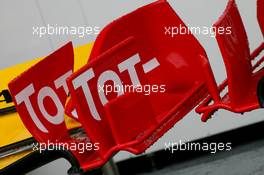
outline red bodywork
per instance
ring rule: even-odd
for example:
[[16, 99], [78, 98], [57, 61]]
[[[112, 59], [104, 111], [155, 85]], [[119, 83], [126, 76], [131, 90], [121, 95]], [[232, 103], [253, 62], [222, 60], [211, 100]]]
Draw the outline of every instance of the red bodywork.
[[[245, 29], [240, 15], [234, 0], [230, 0], [227, 8], [223, 15], [219, 20], [214, 26], [217, 28], [222, 27], [231, 27], [232, 33], [229, 35], [221, 35], [217, 34], [216, 37], [219, 46], [223, 57], [226, 69], [227, 74], [227, 78], [218, 88], [212, 74], [210, 76], [210, 70], [208, 70], [208, 77], [207, 84], [210, 94], [196, 110], [197, 113], [202, 113], [202, 120], [206, 121], [217, 109], [222, 108], [233, 112], [242, 113], [256, 109], [261, 107], [260, 105], [258, 97], [264, 94], [259, 94], [257, 89], [263, 87], [259, 82], [264, 75], [264, 70], [262, 69], [256, 72], [253, 71], [263, 62], [263, 57], [254, 65], [252, 65], [252, 61], [260, 54], [264, 47], [263, 42], [251, 55], [250, 53], [248, 41]], [[220, 97], [220, 92], [223, 91], [226, 86], [228, 87], [228, 92], [222, 97]], [[209, 105], [212, 101], [214, 103]]]
[[[87, 143], [87, 139], [77, 139], [71, 138], [66, 127], [64, 119], [64, 108], [69, 92], [66, 83], [66, 78], [72, 74], [74, 62], [73, 48], [71, 43], [64, 46], [42, 60], [12, 81], [9, 84], [9, 88], [18, 112], [24, 124], [36, 140], [40, 143], [39, 147], [43, 149], [42, 151], [50, 146], [56, 151], [64, 146], [67, 145], [75, 144], [75, 145]], [[83, 164], [89, 161], [93, 157], [92, 151], [88, 151], [81, 153], [77, 149], [73, 150], [69, 150], [77, 159], [80, 164]]]
[[257, 0], [257, 16], [259, 23], [263, 36], [264, 38], [264, 0]]
[[[206, 121], [215, 111], [221, 108], [240, 113], [246, 112], [264, 106], [264, 70], [254, 71], [263, 62], [264, 58], [252, 65], [252, 61], [260, 54], [264, 47], [263, 42], [251, 55], [249, 48], [246, 33], [238, 10], [234, 0], [230, 0], [227, 8], [224, 14], [214, 26], [218, 28], [223, 27], [231, 27], [232, 33], [228, 35], [216, 35], [217, 40], [226, 66], [227, 78], [219, 87], [216, 83], [204, 49], [191, 33], [173, 35], [166, 34], [169, 27], [186, 26], [165, 0], [161, 0], [141, 8], [109, 24], [100, 34], [96, 40], [88, 64], [70, 76], [67, 80], [67, 84], [61, 84], [60, 88], [53, 82], [64, 73], [72, 71], [73, 67], [73, 55], [72, 46], [68, 44], [43, 60], [14, 80], [8, 85], [15, 102], [17, 110], [27, 128], [38, 141], [46, 143], [50, 141], [65, 143], [77, 142], [69, 136], [64, 121], [58, 116], [60, 120], [45, 116], [38, 110], [39, 100], [46, 104], [42, 104], [49, 113], [54, 115], [60, 112], [53, 107], [58, 105], [56, 101], [44, 100], [45, 95], [44, 90], [42, 95], [38, 94], [44, 86], [50, 87], [58, 97], [62, 106], [66, 107], [65, 111], [71, 115], [72, 111], [76, 107], [79, 121], [86, 132], [91, 142], [100, 144], [100, 149], [96, 151], [88, 151], [83, 154], [73, 151], [72, 152], [77, 158], [83, 171], [101, 166], [112, 156], [120, 150], [125, 150], [138, 155], [143, 152], [163, 135], [189, 112], [203, 100], [201, 104], [196, 108], [197, 112], [202, 114], [202, 120]], [[160, 87], [164, 85], [165, 91], [156, 93], [145, 94], [144, 92], [111, 92], [107, 94], [98, 91], [98, 85], [113, 85], [113, 83], [127, 85], [156, 86]], [[33, 82], [37, 93], [30, 96], [38, 120], [42, 123], [46, 130], [36, 125], [26, 108], [25, 104], [17, 103], [16, 95]], [[263, 33], [263, 0], [258, 0], [258, 19]], [[220, 92], [227, 86], [229, 92], [220, 98]], [[72, 98], [69, 104], [65, 105], [69, 91]]]
[[[207, 90], [205, 83], [203, 68], [204, 64], [208, 64], [206, 53], [202, 47], [192, 34], [179, 35], [172, 37], [165, 34], [165, 26], [186, 26], [166, 1], [158, 1], [137, 10], [109, 24], [100, 34], [96, 40], [88, 64], [71, 76], [68, 83], [73, 102], [77, 107], [78, 118], [93, 143], [100, 142], [100, 148], [98, 155], [102, 158], [93, 163], [87, 164], [85, 168], [93, 168], [101, 165], [109, 159], [112, 155], [121, 150], [126, 150], [133, 153], [138, 154], [143, 152], [172, 127], [199, 103], [207, 94]], [[119, 72], [118, 65], [123, 61], [135, 56], [138, 55], [140, 61], [134, 66], [142, 85], [165, 85], [166, 89], [165, 93], [153, 93], [146, 95], [139, 93], [125, 93], [121, 95], [114, 93], [107, 95], [108, 103], [103, 105], [99, 98], [97, 85], [99, 77], [106, 71], [109, 70], [116, 73], [124, 84], [128, 85], [132, 84], [128, 71]], [[94, 103], [101, 119], [97, 121], [93, 115], [96, 115], [95, 111], [89, 109], [85, 95], [82, 89], [74, 87], [74, 81], [86, 74], [91, 74], [91, 68], [94, 73], [93, 78], [87, 82], [90, 88], [91, 93], [94, 99]], [[143, 67], [154, 59], [159, 63], [158, 67], [145, 74]]]

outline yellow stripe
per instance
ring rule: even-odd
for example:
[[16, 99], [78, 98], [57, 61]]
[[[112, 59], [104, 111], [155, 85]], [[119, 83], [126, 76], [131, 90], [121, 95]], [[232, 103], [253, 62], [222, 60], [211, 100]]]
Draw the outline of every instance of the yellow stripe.
[[15, 162], [21, 159], [26, 156], [32, 152], [34, 151], [26, 151], [15, 155], [10, 156], [0, 159], [0, 169], [2, 169], [9, 165], [10, 165]]

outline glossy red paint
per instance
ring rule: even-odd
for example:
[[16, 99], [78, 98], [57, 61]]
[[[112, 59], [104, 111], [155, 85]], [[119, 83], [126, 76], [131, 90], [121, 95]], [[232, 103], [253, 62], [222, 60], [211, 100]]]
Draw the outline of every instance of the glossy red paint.
[[[263, 42], [251, 55], [249, 48], [246, 33], [238, 10], [234, 0], [230, 0], [226, 10], [223, 15], [215, 25], [216, 28], [223, 27], [231, 27], [232, 33], [228, 35], [217, 34], [216, 38], [223, 57], [227, 73], [227, 78], [221, 85], [217, 85], [204, 49], [192, 34], [179, 34], [172, 37], [166, 34], [165, 28], [172, 26], [178, 27], [185, 24], [165, 0], [160, 0], [139, 9], [114, 21], [103, 30], [96, 40], [88, 63], [83, 68], [72, 74], [73, 64], [73, 52], [71, 44], [66, 45], [38, 63], [9, 84], [10, 91], [15, 101], [16, 107], [26, 127], [39, 142], [55, 141], [61, 143], [77, 142], [69, 136], [62, 116], [64, 112], [72, 114], [72, 110], [76, 107], [79, 121], [82, 125], [92, 143], [100, 143], [100, 149], [96, 151], [87, 151], [83, 154], [73, 151], [83, 170], [100, 167], [112, 156], [120, 150], [125, 150], [135, 154], [141, 154], [179, 121], [189, 112], [202, 101], [202, 102], [195, 110], [202, 115], [202, 120], [206, 121], [215, 111], [221, 108], [231, 111], [241, 113], [256, 109], [264, 106], [264, 69], [255, 71], [264, 60], [263, 58], [252, 66], [252, 61], [259, 55], [264, 48]], [[165, 91], [146, 95], [142, 92], [108, 92], [99, 92], [98, 85], [112, 85], [113, 82], [125, 85], [147, 85], [160, 87], [164, 85]], [[263, 30], [262, 5], [264, 0], [258, 0], [258, 17], [260, 25]], [[22, 102], [21, 97], [31, 101], [35, 116], [30, 113], [27, 104]], [[72, 98], [68, 105], [64, 105], [69, 91]], [[228, 86], [228, 93], [221, 97], [220, 92]], [[64, 83], [68, 76], [67, 85]], [[18, 96], [21, 91], [26, 92]], [[59, 79], [63, 74], [63, 80]], [[27, 91], [22, 91], [27, 87]], [[45, 97], [49, 97], [47, 101]]]
[[263, 36], [264, 38], [264, 0], [257, 0], [257, 16], [259, 23]]
[[[69, 91], [67, 87], [66, 80], [67, 77], [72, 74], [74, 62], [73, 48], [71, 43], [69, 43], [64, 46], [42, 60], [12, 81], [9, 84], [9, 88], [13, 98], [18, 113], [27, 129], [40, 144], [39, 146], [43, 149], [42, 151], [53, 143], [54, 152], [60, 148], [54, 148], [54, 145], [58, 143], [71, 145], [72, 144], [78, 145], [79, 144], [86, 144], [88, 140], [75, 139], [71, 138], [66, 127], [64, 119], [64, 108]], [[79, 150], [70, 149], [69, 151], [74, 155], [81, 164], [83, 164], [91, 159], [95, 159], [93, 151], [86, 151], [80, 154]]]
[[[258, 91], [259, 88], [263, 88], [262, 82], [261, 80], [264, 76], [264, 70], [262, 69], [256, 72], [253, 71], [263, 62], [263, 57], [256, 65], [252, 65], [252, 60], [258, 56], [264, 47], [263, 42], [251, 55], [250, 53], [248, 41], [245, 29], [241, 18], [235, 2], [234, 0], [229, 0], [229, 3], [223, 15], [219, 20], [214, 26], [217, 28], [222, 27], [231, 27], [232, 32], [229, 36], [228, 34], [222, 35], [217, 34], [216, 37], [219, 46], [223, 57], [226, 69], [227, 74], [227, 78], [218, 88], [214, 79], [208, 79], [207, 84], [209, 89], [211, 88], [210, 94], [195, 111], [202, 114], [202, 120], [205, 121], [217, 110], [221, 108], [234, 112], [238, 113], [242, 113], [250, 111], [261, 107], [260, 104], [261, 99], [263, 99], [263, 95], [262, 90]], [[220, 92], [224, 90], [225, 87], [228, 87], [228, 92], [222, 97], [220, 97]], [[211, 74], [209, 70], [207, 74]], [[214, 103], [209, 105], [212, 101]]]
[[[106, 162], [111, 156], [121, 150], [126, 150], [134, 154], [138, 154], [143, 152], [163, 135], [190, 111], [208, 94], [204, 78], [203, 65], [209, 65], [205, 51], [192, 34], [178, 35], [173, 37], [165, 35], [165, 26], [186, 26], [166, 1], [158, 1], [137, 10], [109, 24], [100, 34], [96, 40], [92, 52], [89, 63], [70, 77], [68, 84], [73, 101], [76, 106], [79, 119], [92, 142], [99, 142], [101, 146], [98, 152], [100, 160], [82, 166], [87, 169], [99, 166]], [[134, 84], [128, 71], [120, 71], [117, 67], [123, 62], [137, 55], [140, 61], [134, 66], [139, 78], [140, 84], [145, 85], [165, 85], [167, 90], [163, 93], [153, 93], [146, 95], [139, 93], [126, 93], [119, 95], [113, 93], [107, 96], [108, 100], [107, 104], [102, 104], [99, 97], [97, 85], [101, 75], [110, 70], [116, 73], [124, 84], [129, 85]], [[100, 118], [96, 117], [96, 111], [89, 109], [88, 104], [92, 100], [87, 100], [82, 88], [76, 88], [75, 82], [79, 82], [78, 78], [88, 75], [93, 70], [94, 74], [87, 84], [89, 85], [95, 106]], [[144, 71], [144, 66], [151, 62], [152, 59], [156, 59], [157, 67], [149, 72]]]

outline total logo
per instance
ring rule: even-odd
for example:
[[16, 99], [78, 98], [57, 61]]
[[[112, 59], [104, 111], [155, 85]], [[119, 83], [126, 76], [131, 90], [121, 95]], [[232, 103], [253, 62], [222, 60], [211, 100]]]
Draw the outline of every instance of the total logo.
[[[39, 110], [44, 118], [52, 124], [56, 125], [61, 124], [64, 120], [64, 106], [58, 95], [54, 89], [48, 86], [46, 86], [42, 87], [39, 91], [36, 92], [33, 82], [27, 86], [27, 87], [22, 90], [16, 95], [15, 94], [15, 98], [17, 105], [25, 105], [26, 108], [29, 114], [29, 115], [36, 125], [42, 132], [48, 133], [48, 131], [44, 125], [41, 122], [38, 117], [38, 116], [35, 111], [33, 105], [38, 107]], [[65, 89], [64, 90], [66, 96], [69, 92], [66, 82], [66, 78], [70, 76], [73, 72], [70, 70], [60, 77], [58, 78], [54, 81], [54, 85], [57, 91], [60, 87], [61, 88]], [[48, 98], [51, 100], [54, 105], [56, 109], [56, 113], [54, 114], [48, 113], [49, 109], [45, 106], [44, 101]], [[33, 104], [32, 106], [31, 96], [37, 93], [36, 98], [37, 104]]]
[[[32, 68], [10, 83], [9, 86], [11, 93], [14, 98], [17, 109], [21, 116], [22, 120], [26, 123], [28, 127], [32, 127], [32, 121], [37, 128], [44, 133], [48, 134], [50, 129], [57, 130], [53, 127], [61, 125], [65, 128], [64, 120], [65, 106], [69, 93], [74, 93], [81, 94], [79, 97], [80, 103], [86, 103], [89, 111], [94, 120], [99, 121], [103, 120], [98, 111], [98, 106], [103, 106], [108, 103], [108, 96], [103, 91], [99, 91], [98, 87], [110, 82], [111, 82], [117, 85], [122, 85], [122, 82], [129, 82], [134, 86], [142, 84], [141, 83], [142, 76], [152, 71], [161, 65], [155, 57], [144, 63], [143, 64], [138, 54], [135, 54], [125, 60], [119, 59], [113, 61], [110, 60], [112, 64], [101, 64], [99, 60], [95, 63], [88, 64], [72, 75], [73, 60], [63, 58], [63, 55], [57, 54], [53, 54], [48, 57], [58, 57], [56, 58], [47, 58], [39, 62]], [[124, 92], [120, 91], [115, 96], [122, 96]], [[76, 112], [76, 108], [72, 108], [72, 113]], [[76, 118], [79, 117], [75, 115]]]
[[[110, 81], [116, 86], [122, 87], [124, 81], [125, 82], [130, 81], [134, 87], [141, 85], [140, 77], [136, 69], [136, 65], [140, 65], [141, 60], [138, 54], [136, 54], [131, 57], [118, 64], [117, 67], [118, 71], [116, 72], [110, 69], [104, 71], [96, 75], [93, 67], [88, 68], [73, 76], [75, 77], [69, 83], [74, 87], [74, 91], [81, 90], [84, 96], [89, 108], [92, 115], [95, 120], [100, 121], [101, 117], [98, 111], [95, 103], [96, 99], [94, 99], [96, 95], [93, 94], [98, 93], [98, 97], [100, 101], [103, 106], [108, 103], [107, 95], [106, 95], [105, 91], [98, 89], [100, 87], [104, 87], [105, 84]], [[145, 74], [155, 69], [160, 65], [157, 59], [154, 58], [141, 65]], [[124, 94], [124, 91], [117, 91], [117, 96], [120, 96]], [[91, 81], [92, 83], [91, 88], [89, 85]], [[120, 75], [122, 74], [127, 74], [128, 76]], [[91, 89], [96, 90], [91, 92]], [[93, 82], [92, 80], [97, 80]]]

